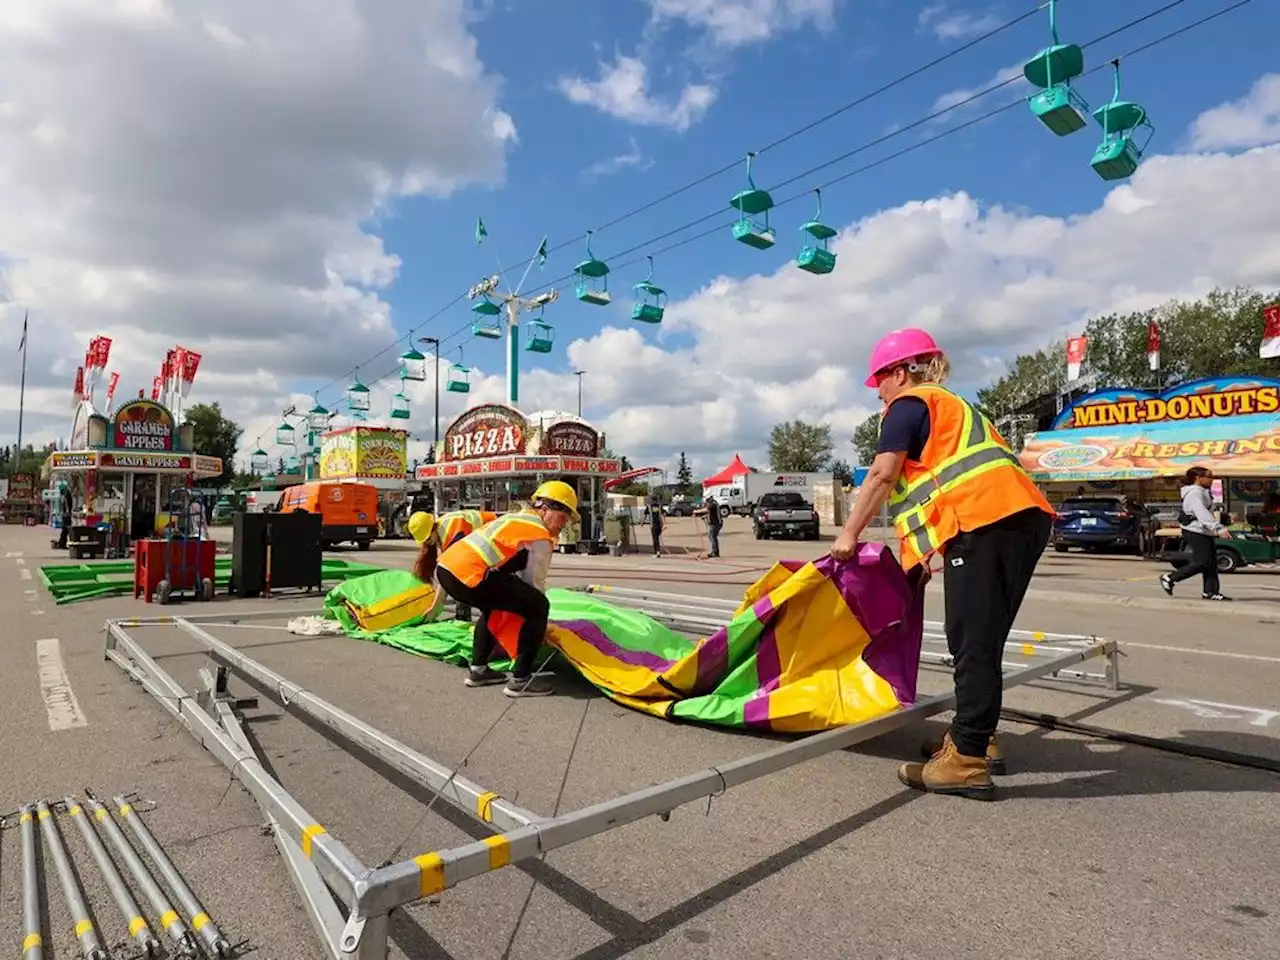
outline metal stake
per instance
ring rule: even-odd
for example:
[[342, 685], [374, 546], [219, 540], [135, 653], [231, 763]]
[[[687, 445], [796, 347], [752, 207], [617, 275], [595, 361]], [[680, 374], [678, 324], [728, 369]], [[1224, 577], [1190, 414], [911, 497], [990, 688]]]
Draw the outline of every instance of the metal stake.
[[82, 891], [74, 874], [64, 845], [47, 803], [40, 800], [36, 806], [38, 819], [41, 825], [44, 844], [54, 862], [61, 888], [74, 924], [74, 932], [80, 943], [85, 960], [110, 960], [89, 917]]
[[134, 898], [109, 856], [101, 840], [83, 809], [74, 797], [68, 795], [63, 799], [68, 813], [76, 824], [115, 901], [125, 920], [130, 934], [148, 957], [160, 954], [160, 944], [153, 935]]
[[187, 927], [172, 905], [167, 895], [153, 877], [119, 827], [111, 817], [106, 807], [93, 796], [89, 795], [89, 807], [128, 871], [138, 885], [164, 930], [176, 946], [185, 956], [197, 957], [197, 947]]
[[43, 960], [43, 946], [39, 906], [39, 888], [35, 844], [35, 833], [33, 825], [33, 809], [30, 805], [20, 808], [20, 827], [23, 865], [23, 923], [24, 927], [23, 960]]
[[220, 957], [231, 957], [231, 946], [204, 908], [181, 874], [132, 806], [122, 796], [115, 796], [113, 801], [122, 819], [129, 825], [138, 841], [160, 873], [196, 932], [200, 935], [208, 948]]

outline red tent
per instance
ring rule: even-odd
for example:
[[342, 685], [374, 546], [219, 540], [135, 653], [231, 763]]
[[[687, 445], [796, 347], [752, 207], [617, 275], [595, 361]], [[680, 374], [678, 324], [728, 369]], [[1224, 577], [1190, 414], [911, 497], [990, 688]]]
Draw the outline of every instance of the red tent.
[[735, 454], [733, 461], [721, 471], [703, 480], [702, 484], [704, 488], [711, 486], [732, 482], [735, 478], [745, 475], [751, 472], [750, 468], [744, 463], [739, 455]]

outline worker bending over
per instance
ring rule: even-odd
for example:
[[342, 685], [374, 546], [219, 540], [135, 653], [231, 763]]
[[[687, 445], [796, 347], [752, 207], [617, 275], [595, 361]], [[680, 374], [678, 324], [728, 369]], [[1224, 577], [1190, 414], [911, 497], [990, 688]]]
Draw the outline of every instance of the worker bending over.
[[[473, 687], [506, 682], [505, 694], [512, 697], [546, 695], [554, 691], [547, 678], [533, 676], [535, 659], [546, 635], [550, 605], [545, 593], [551, 558], [560, 531], [570, 519], [577, 519], [578, 496], [567, 483], [549, 480], [536, 489], [529, 508], [497, 518], [453, 543], [440, 554], [436, 574], [441, 587], [458, 603], [479, 608], [480, 613], [474, 633], [472, 662], [465, 683]], [[488, 621], [496, 610], [523, 617], [519, 632], [514, 669], [510, 679], [487, 666], [496, 642]]]
[[928, 762], [903, 764], [898, 779], [916, 789], [988, 800], [995, 794], [990, 772], [1003, 773], [1004, 761], [995, 739], [1003, 692], [1002, 652], [1037, 563], [1048, 541], [1054, 511], [1020, 465], [1008, 444], [976, 407], [941, 385], [950, 371], [949, 360], [927, 332], [910, 328], [890, 332], [873, 347], [866, 386], [875, 387], [883, 403], [878, 450], [846, 525], [829, 552], [838, 559], [850, 558], [863, 531], [885, 502], [899, 538], [899, 563], [922, 586], [929, 576], [929, 560], [941, 553], [944, 574], [945, 630], [954, 665], [956, 705], [953, 723], [940, 744], [925, 745]]
[[[445, 594], [435, 577], [439, 554], [458, 540], [499, 517], [498, 513], [478, 510], [459, 510], [437, 516], [421, 511], [416, 512], [410, 516], [407, 526], [411, 535], [420, 546], [413, 570], [414, 575], [425, 584], [434, 584], [437, 591], [437, 603], [433, 610], [438, 608]], [[455, 608], [455, 619], [470, 622], [471, 610], [466, 604], [456, 603]]]

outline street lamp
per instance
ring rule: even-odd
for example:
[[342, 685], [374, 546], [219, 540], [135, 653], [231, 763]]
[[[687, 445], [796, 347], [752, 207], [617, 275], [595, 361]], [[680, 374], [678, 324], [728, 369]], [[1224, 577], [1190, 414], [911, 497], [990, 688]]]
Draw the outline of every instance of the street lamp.
[[420, 342], [431, 344], [434, 348], [435, 370], [434, 406], [433, 459], [435, 454], [434, 452], [439, 442], [439, 352], [440, 342], [438, 338], [430, 337], [419, 337]]
[[573, 372], [578, 380], [578, 395], [577, 414], [581, 419], [582, 415], [582, 378], [587, 371], [582, 370], [578, 370]]

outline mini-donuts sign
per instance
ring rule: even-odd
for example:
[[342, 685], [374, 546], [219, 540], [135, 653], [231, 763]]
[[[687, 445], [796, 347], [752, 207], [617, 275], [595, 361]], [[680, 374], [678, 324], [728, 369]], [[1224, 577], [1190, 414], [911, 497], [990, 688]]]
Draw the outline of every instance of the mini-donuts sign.
[[174, 419], [170, 411], [159, 403], [147, 400], [135, 400], [121, 406], [115, 416], [112, 437], [113, 448], [124, 450], [157, 451], [171, 451], [174, 447]]

